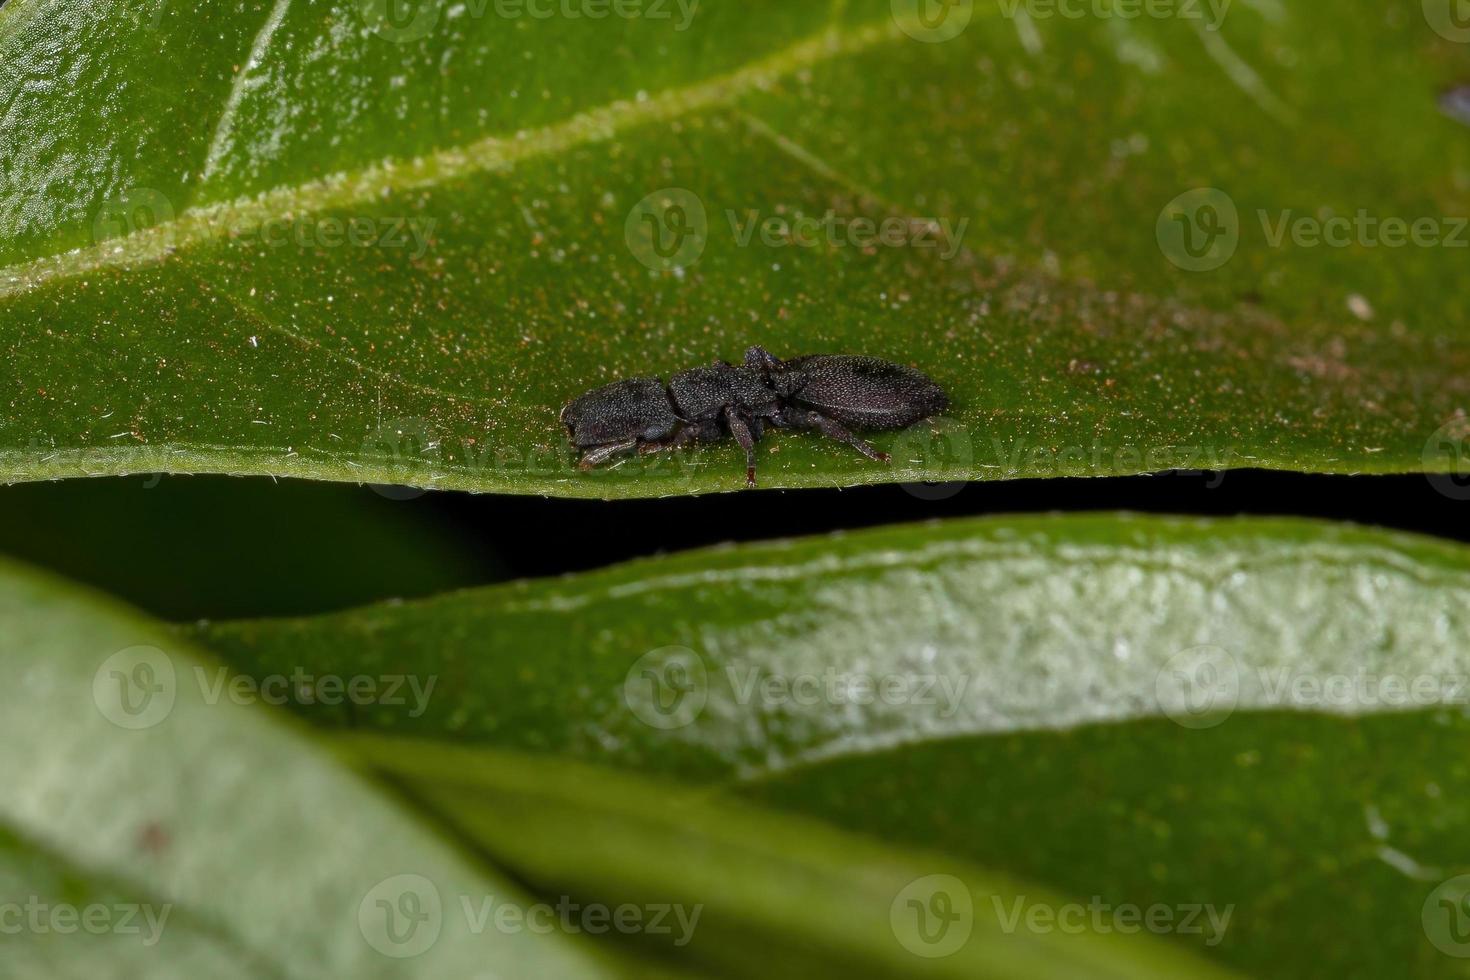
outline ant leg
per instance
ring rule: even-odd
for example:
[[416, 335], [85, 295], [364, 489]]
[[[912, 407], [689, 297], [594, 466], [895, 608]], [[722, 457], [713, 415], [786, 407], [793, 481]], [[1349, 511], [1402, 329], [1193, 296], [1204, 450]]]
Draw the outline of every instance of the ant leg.
[[814, 411], [791, 409], [787, 412], [789, 421], [794, 427], [815, 429], [829, 438], [846, 443], [870, 459], [879, 462], [888, 463], [892, 459], [889, 455], [877, 450], [865, 441], [855, 435], [838, 422]]
[[619, 454], [634, 450], [638, 442], [636, 438], [623, 442], [604, 445], [588, 450], [582, 457], [579, 464], [579, 468], [585, 471], [606, 462]]
[[667, 439], [661, 442], [649, 442], [641, 443], [638, 447], [638, 452], [645, 456], [651, 456], [655, 453], [665, 453], [672, 449], [677, 449], [690, 443], [699, 441], [699, 430], [690, 425], [684, 427]]
[[745, 368], [768, 371], [778, 370], [783, 366], [782, 362], [766, 351], [763, 347], [758, 345], [748, 348], [745, 354], [744, 364]]
[[756, 457], [755, 450], [756, 438], [745, 420], [730, 407], [726, 407], [723, 413], [725, 421], [732, 435], [740, 446], [745, 450], [747, 460], [746, 481], [747, 487], [756, 487]]

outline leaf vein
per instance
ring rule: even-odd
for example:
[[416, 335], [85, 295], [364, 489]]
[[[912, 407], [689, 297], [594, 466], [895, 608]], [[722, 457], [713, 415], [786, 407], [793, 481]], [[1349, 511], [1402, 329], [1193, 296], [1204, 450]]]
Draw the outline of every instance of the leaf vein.
[[409, 191], [427, 189], [477, 174], [508, 170], [522, 162], [608, 140], [633, 127], [671, 121], [699, 111], [728, 106], [749, 92], [767, 88], [784, 78], [839, 57], [853, 55], [904, 36], [896, 19], [839, 32], [823, 31], [729, 73], [687, 87], [669, 90], [642, 101], [621, 100], [575, 115], [565, 121], [510, 137], [490, 136], [461, 147], [449, 147], [412, 160], [384, 160], [355, 172], [338, 174], [299, 185], [276, 188], [251, 197], [188, 209], [172, 220], [97, 245], [0, 269], [0, 299], [26, 294], [54, 282], [112, 269], [129, 269], [159, 263], [179, 249], [252, 231], [280, 214], [318, 213]]
[[246, 61], [237, 72], [207, 153], [202, 177], [206, 181], [216, 172], [224, 154], [240, 104], [248, 87], [247, 80], [262, 60], [276, 31], [284, 19], [290, 0], [276, 0], [275, 4], [254, 41]]

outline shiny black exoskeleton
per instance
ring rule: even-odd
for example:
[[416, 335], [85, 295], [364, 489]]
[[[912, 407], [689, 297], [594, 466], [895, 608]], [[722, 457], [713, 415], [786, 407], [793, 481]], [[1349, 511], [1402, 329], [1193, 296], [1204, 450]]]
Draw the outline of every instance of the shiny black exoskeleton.
[[876, 358], [847, 355], [812, 355], [781, 361], [758, 346], [748, 349], [742, 367], [723, 362], [679, 373], [666, 384], [658, 378], [625, 379], [590, 391], [568, 404], [560, 413], [574, 446], [582, 452], [581, 467], [586, 470], [627, 452], [657, 452], [688, 444], [733, 437], [747, 453], [747, 485], [755, 486], [755, 445], [767, 427], [809, 429], [846, 443], [873, 460], [887, 463], [890, 458], [853, 434], [848, 427], [881, 430], [901, 429], [947, 409], [948, 397], [934, 381], [916, 370]]

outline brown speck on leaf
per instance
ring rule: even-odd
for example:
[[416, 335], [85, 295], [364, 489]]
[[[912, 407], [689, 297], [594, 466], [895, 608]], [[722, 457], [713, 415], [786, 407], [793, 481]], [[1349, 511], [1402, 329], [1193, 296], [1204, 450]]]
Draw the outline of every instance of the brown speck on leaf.
[[151, 854], [160, 854], [166, 850], [171, 842], [169, 834], [159, 823], [150, 821], [141, 828], [138, 835], [138, 845], [141, 850]]
[[1299, 353], [1287, 358], [1287, 363], [1295, 369], [1320, 379], [1339, 381], [1349, 380], [1357, 377], [1359, 372], [1346, 361], [1346, 345], [1339, 337], [1329, 342], [1323, 349]]
[[1470, 418], [1463, 408], [1459, 408], [1445, 426], [1444, 431], [1446, 435], [1453, 439], [1460, 440], [1470, 438]]

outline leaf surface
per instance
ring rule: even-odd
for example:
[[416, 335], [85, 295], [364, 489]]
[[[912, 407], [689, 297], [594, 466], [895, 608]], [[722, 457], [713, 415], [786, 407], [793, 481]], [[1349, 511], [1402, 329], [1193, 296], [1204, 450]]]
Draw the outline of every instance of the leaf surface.
[[630, 931], [652, 951], [720, 976], [1030, 978], [1224, 976], [1220, 971], [1162, 942], [1083, 925], [1064, 929], [1027, 927], [1034, 910], [1058, 910], [1063, 901], [1041, 889], [935, 854], [884, 847], [831, 829], [724, 801], [713, 804], [667, 785], [565, 762], [397, 739], [351, 736], [338, 743], [466, 837], [551, 895], [612, 907], [630, 902], [637, 909], [673, 908], [661, 925]]
[[1205, 521], [1085, 516], [952, 522], [677, 555], [567, 578], [510, 585], [312, 619], [213, 624], [196, 635], [235, 667], [257, 678], [306, 662], [315, 671], [407, 676], [425, 696], [388, 704], [292, 705], [319, 726], [552, 754], [682, 780], [724, 799], [751, 800], [1031, 879], [1081, 901], [1231, 912], [1223, 940], [1182, 928], [1177, 937], [1231, 967], [1308, 977], [1361, 964], [1442, 976], [1451, 956], [1425, 932], [1439, 888], [1470, 868], [1463, 838], [1470, 774], [1463, 762], [1470, 626], [1470, 558], [1464, 548], [1413, 536], [1299, 521]]
[[0, 802], [0, 879], [5, 882], [6, 963], [24, 975], [190, 977], [209, 975], [281, 978], [466, 976], [487, 968], [510, 975], [608, 976], [564, 937], [474, 931], [460, 912], [459, 896], [517, 895], [514, 885], [476, 867], [321, 749], [256, 708], [239, 705], [215, 667], [162, 627], [86, 593], [7, 563], [0, 570], [0, 657], [8, 681], [0, 690], [0, 732], [6, 746]]
[[[1470, 214], [1470, 132], [1439, 109], [1436, 93], [1470, 71], [1470, 55], [1408, 6], [1367, 1], [1335, 12], [1330, 33], [1307, 1], [1231, 6], [1223, 19], [1031, 16], [1028, 4], [977, 2], [956, 37], [929, 44], [912, 5], [866, 0], [820, 4], [733, 0], [635, 5], [641, 16], [594, 19], [503, 14], [504, 3], [417, 4], [406, 22], [383, 19], [384, 3], [240, 2], [209, 16], [159, 0], [13, 0], [0, 15], [0, 359], [8, 393], [0, 429], [0, 476], [11, 479], [148, 471], [252, 473], [573, 496], [639, 496], [738, 488], [742, 475], [733, 445], [629, 461], [607, 473], [578, 473], [556, 413], [572, 396], [617, 377], [667, 375], [763, 343], [781, 356], [833, 350], [891, 357], [933, 374], [954, 398], [950, 416], [877, 442], [897, 457], [887, 469], [809, 435], [773, 435], [760, 456], [764, 485], [792, 487], [1263, 466], [1335, 472], [1462, 471], [1469, 361], [1463, 305], [1447, 287], [1462, 270], [1459, 216]], [[1350, 217], [1344, 247], [1310, 243], [1295, 228]], [[1195, 271], [1179, 218], [1195, 222], [1188, 245], [1230, 251], [1223, 266]], [[1383, 245], [1387, 220], [1431, 222], [1417, 244]]]

